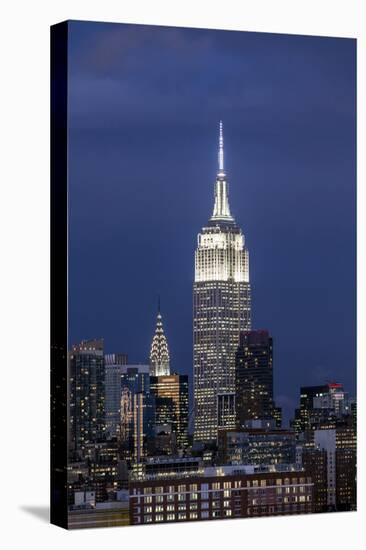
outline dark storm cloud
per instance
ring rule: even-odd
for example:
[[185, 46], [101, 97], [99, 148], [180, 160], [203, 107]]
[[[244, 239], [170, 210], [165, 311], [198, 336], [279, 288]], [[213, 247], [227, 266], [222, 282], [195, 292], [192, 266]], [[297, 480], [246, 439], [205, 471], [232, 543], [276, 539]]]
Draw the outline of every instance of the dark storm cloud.
[[300, 384], [318, 383], [320, 377], [313, 374], [319, 364], [354, 392], [355, 382], [355, 41], [340, 39], [74, 22], [70, 26], [70, 78], [69, 97], [70, 119], [70, 340], [103, 334], [108, 351], [127, 351], [133, 360], [146, 360], [152, 334], [158, 292], [162, 297], [162, 306], [174, 367], [183, 372], [192, 373], [192, 301], [193, 257], [197, 233], [212, 212], [218, 120], [224, 119], [226, 165], [230, 182], [230, 206], [245, 235], [250, 252], [254, 326], [268, 328], [275, 337], [275, 383], [287, 410], [297, 397]]

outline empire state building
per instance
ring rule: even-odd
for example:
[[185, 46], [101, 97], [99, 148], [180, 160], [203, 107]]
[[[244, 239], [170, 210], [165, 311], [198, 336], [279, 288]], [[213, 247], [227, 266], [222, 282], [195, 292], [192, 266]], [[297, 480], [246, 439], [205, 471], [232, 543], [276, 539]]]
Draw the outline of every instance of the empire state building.
[[238, 346], [240, 332], [251, 329], [251, 297], [249, 277], [249, 254], [245, 244], [245, 238], [230, 211], [228, 196], [228, 185], [224, 163], [223, 125], [220, 121], [219, 136], [218, 169], [215, 186], [215, 199], [213, 213], [207, 224], [198, 235], [198, 241], [195, 256], [195, 275], [193, 289], [193, 324], [194, 398], [194, 414], [195, 418], [194, 441], [211, 442], [216, 440], [219, 428], [235, 427], [235, 356]]

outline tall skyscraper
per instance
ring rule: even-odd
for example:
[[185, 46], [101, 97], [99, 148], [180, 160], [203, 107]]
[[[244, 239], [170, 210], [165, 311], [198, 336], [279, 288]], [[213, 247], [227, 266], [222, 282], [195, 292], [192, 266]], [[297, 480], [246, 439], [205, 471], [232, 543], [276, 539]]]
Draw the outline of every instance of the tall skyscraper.
[[194, 404], [195, 426], [194, 437], [196, 441], [211, 442], [217, 439], [218, 427], [232, 427], [234, 415], [235, 377], [235, 355], [238, 345], [240, 332], [251, 328], [251, 298], [249, 276], [249, 256], [243, 233], [236, 223], [230, 212], [228, 197], [228, 185], [224, 164], [223, 126], [220, 121], [218, 167], [215, 188], [215, 199], [213, 213], [207, 224], [198, 235], [198, 243], [195, 255], [195, 273], [193, 290], [194, 390]]
[[259, 419], [267, 419], [276, 418], [276, 414], [273, 399], [273, 341], [267, 330], [253, 330], [241, 334], [239, 346], [236, 355], [236, 418], [238, 427], [244, 427], [247, 421]]
[[106, 427], [106, 437], [113, 438], [117, 437], [120, 428], [121, 404], [121, 385], [122, 365], [126, 365], [128, 362], [127, 354], [113, 354], [105, 354], [105, 405]]
[[83, 459], [88, 446], [95, 443], [104, 437], [105, 429], [105, 370], [103, 346], [103, 339], [85, 341], [73, 346], [69, 356], [69, 387], [70, 427], [69, 445], [70, 459]]
[[168, 344], [164, 331], [160, 309], [160, 300], [159, 303], [155, 332], [151, 346], [150, 355], [151, 375], [155, 376], [159, 376], [163, 375], [166, 376], [170, 374], [170, 360]]
[[121, 448], [121, 452], [124, 459], [131, 460], [140, 461], [146, 454], [148, 438], [153, 437], [153, 431], [155, 412], [155, 401], [150, 389], [150, 365], [123, 365], [121, 368], [122, 372], [121, 377], [121, 420], [119, 433]]
[[155, 397], [155, 425], [170, 425], [172, 431], [176, 436], [177, 447], [183, 450], [187, 448], [188, 444], [188, 415], [189, 411], [188, 402], [188, 375], [172, 374], [168, 376], [151, 376], [150, 381], [151, 392]]

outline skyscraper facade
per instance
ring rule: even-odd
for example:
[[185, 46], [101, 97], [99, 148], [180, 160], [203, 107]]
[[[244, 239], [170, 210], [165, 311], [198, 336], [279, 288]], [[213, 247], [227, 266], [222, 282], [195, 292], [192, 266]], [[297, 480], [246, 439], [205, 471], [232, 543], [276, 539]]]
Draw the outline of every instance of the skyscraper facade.
[[120, 427], [121, 407], [121, 385], [122, 365], [126, 365], [128, 362], [127, 354], [113, 354], [105, 354], [105, 405], [106, 427], [106, 436], [110, 438], [114, 438], [118, 435]]
[[89, 445], [95, 443], [103, 438], [105, 434], [105, 377], [104, 348], [103, 339], [85, 341], [73, 346], [69, 358], [69, 426], [70, 430], [69, 441], [69, 453], [71, 459], [84, 459], [86, 450]]
[[123, 365], [121, 376], [121, 420], [119, 433], [121, 448], [121, 456], [125, 459], [139, 462], [146, 454], [148, 439], [153, 436], [153, 431], [155, 412], [155, 401], [150, 391], [150, 365]]
[[195, 420], [194, 437], [196, 441], [211, 442], [217, 439], [218, 428], [232, 427], [234, 414], [235, 376], [235, 355], [238, 345], [240, 332], [251, 328], [251, 297], [249, 275], [249, 256], [244, 236], [231, 214], [228, 199], [228, 185], [224, 164], [223, 128], [220, 121], [218, 168], [215, 186], [215, 199], [213, 213], [208, 223], [199, 234], [195, 258], [195, 272], [193, 290], [193, 310], [194, 412]]
[[264, 419], [277, 418], [274, 412], [273, 391], [273, 341], [267, 330], [254, 330], [245, 332], [240, 335], [240, 341], [236, 356], [236, 418], [238, 427], [244, 427], [247, 421], [259, 419]]
[[155, 398], [155, 425], [170, 425], [172, 432], [176, 434], [177, 447], [182, 450], [188, 448], [188, 416], [189, 412], [188, 401], [188, 375], [172, 374], [168, 376], [150, 377], [150, 384], [151, 392]]

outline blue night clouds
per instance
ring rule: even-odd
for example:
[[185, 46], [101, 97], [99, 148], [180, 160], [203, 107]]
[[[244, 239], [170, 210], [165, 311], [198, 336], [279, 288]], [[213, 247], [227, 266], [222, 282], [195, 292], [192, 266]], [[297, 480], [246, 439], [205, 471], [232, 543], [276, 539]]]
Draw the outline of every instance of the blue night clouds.
[[231, 211], [244, 233], [249, 250], [252, 291], [253, 328], [268, 328], [274, 337], [275, 396], [288, 417], [297, 403], [300, 385], [315, 384], [335, 379], [354, 394], [356, 377], [355, 244], [356, 155], [355, 122], [356, 40], [345, 39], [125, 25], [71, 22], [69, 45], [69, 194], [70, 208], [69, 241], [70, 254], [69, 275], [70, 344], [85, 338], [104, 337], [107, 352], [128, 352], [131, 362], [146, 362], [154, 330], [158, 297], [160, 293], [164, 325], [170, 348], [172, 369], [192, 375], [192, 286], [197, 233], [212, 213], [215, 175], [217, 168], [218, 121], [224, 120], [225, 162], [229, 182]]

